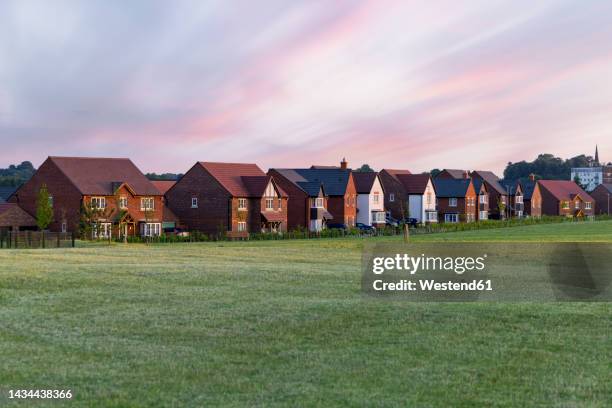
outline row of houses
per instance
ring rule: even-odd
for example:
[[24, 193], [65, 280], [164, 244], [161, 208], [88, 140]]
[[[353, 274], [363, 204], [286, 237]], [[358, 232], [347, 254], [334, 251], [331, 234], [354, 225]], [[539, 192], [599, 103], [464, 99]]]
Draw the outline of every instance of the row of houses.
[[[477, 222], [482, 220], [557, 215], [580, 217], [594, 215], [597, 207], [609, 214], [609, 185], [607, 195], [601, 193], [601, 204], [572, 181], [531, 179], [527, 182], [502, 185], [498, 177], [489, 171], [444, 170], [434, 177], [427, 174], [413, 174], [408, 170], [384, 169], [379, 172], [353, 172], [344, 158], [339, 166], [312, 166], [308, 168], [272, 168], [266, 173], [255, 164], [196, 162], [178, 181], [149, 181], [130, 159], [101, 158], [49, 157], [31, 178], [8, 198], [7, 203], [0, 204], [0, 228], [15, 229], [33, 228], [36, 224], [37, 199], [42, 186], [46, 186], [53, 211], [53, 220], [47, 229], [59, 232], [78, 232], [85, 222], [94, 222], [95, 237], [156, 236], [165, 231], [197, 231], [207, 234], [221, 234], [237, 238], [256, 232], [281, 232], [298, 229], [320, 231], [325, 228], [380, 227], [409, 219], [412, 223], [461, 222]], [[95, 211], [95, 218], [84, 221], [86, 211]]]

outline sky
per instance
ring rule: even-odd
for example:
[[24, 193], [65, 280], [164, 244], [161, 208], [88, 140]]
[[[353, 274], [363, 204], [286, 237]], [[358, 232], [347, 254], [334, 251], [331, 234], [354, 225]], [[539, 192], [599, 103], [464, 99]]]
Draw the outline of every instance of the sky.
[[597, 143], [601, 160], [612, 161], [612, 1], [398, 1], [376, 0], [293, 1], [75, 0], [4, 0], [0, 2], [0, 167], [30, 159], [36, 167], [48, 156], [130, 157], [143, 171], [184, 172], [196, 161], [253, 162], [264, 168], [337, 164], [345, 156], [351, 168], [367, 163], [374, 168], [400, 168], [418, 172], [438, 168], [490, 169], [501, 174], [508, 161], [532, 160], [544, 151], [563, 157], [592, 153]]

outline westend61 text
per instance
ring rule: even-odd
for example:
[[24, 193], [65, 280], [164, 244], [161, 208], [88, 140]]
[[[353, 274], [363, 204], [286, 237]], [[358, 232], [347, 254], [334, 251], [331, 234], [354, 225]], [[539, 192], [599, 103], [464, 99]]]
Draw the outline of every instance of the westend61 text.
[[491, 280], [474, 280], [467, 282], [455, 282], [451, 281], [443, 282], [438, 282], [434, 280], [420, 280], [416, 281], [408, 280], [402, 280], [395, 282], [385, 282], [381, 280], [375, 280], [373, 283], [374, 290], [379, 291], [465, 291], [492, 291], [493, 289]]

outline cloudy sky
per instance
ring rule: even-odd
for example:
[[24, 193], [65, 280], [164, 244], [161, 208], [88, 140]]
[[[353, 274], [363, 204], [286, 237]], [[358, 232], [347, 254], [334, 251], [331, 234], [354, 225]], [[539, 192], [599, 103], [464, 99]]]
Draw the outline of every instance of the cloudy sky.
[[367, 162], [376, 169], [387, 167], [420, 171], [438, 167], [502, 170], [508, 161], [530, 160], [543, 151], [566, 157], [592, 152], [598, 142], [602, 159], [612, 160], [612, 1], [339, 1], [166, 1], [122, 1], [2, 0], [0, 4], [0, 167], [29, 159], [37, 166], [49, 155], [113, 156], [130, 157], [145, 171], [184, 172], [196, 160], [258, 163], [263, 168], [337, 163], [344, 156], [353, 167]]

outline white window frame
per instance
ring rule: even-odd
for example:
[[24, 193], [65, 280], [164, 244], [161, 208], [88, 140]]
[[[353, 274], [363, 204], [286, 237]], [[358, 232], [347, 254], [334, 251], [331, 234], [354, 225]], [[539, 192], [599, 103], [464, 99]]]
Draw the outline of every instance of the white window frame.
[[445, 214], [444, 217], [444, 222], [453, 223], [458, 223], [459, 219], [459, 214]]
[[90, 198], [90, 205], [92, 209], [96, 209], [100, 210], [106, 208], [106, 197], [95, 196]]
[[488, 219], [488, 212], [483, 210], [481, 211], [479, 211], [479, 218], [480, 220], [484, 220]]
[[191, 200], [191, 208], [198, 208], [198, 198], [196, 197], [192, 197]]
[[390, 202], [394, 202], [395, 200], [395, 194], [393, 193], [389, 193], [389, 200]]
[[379, 192], [374, 192], [373, 195], [373, 203], [378, 204], [380, 201], [379, 195], [380, 196]]
[[266, 198], [265, 206], [265, 210], [268, 211], [274, 210], [274, 198]]
[[457, 207], [458, 199], [456, 197], [453, 197], [449, 198], [449, 207]]
[[312, 208], [324, 208], [324, 198], [320, 197], [317, 197], [312, 199]]
[[65, 221], [61, 223], [61, 231], [62, 233], [66, 233], [67, 231], [67, 224]]
[[482, 204], [486, 204], [487, 202], [487, 194], [480, 194], [479, 202]]
[[143, 223], [141, 232], [142, 236], [150, 237], [159, 236], [161, 235], [161, 223]]
[[381, 211], [373, 211], [372, 214], [372, 221], [376, 223], [384, 223], [386, 218], [385, 213]]
[[238, 210], [243, 211], [247, 210], [247, 199], [245, 198], [238, 198]]
[[120, 196], [119, 199], [119, 208], [122, 209], [127, 209], [128, 207], [128, 197], [126, 196]]
[[100, 222], [99, 224], [101, 228], [99, 230], [99, 234], [98, 231], [97, 223], [93, 223], [92, 226], [92, 237], [95, 239], [103, 239], [112, 238], [112, 223], [104, 222]]
[[426, 195], [426, 202], [429, 206], [431, 204], [432, 200], [432, 194], [431, 192], [427, 192]]
[[523, 202], [523, 196], [521, 195], [516, 195], [515, 198], [515, 203], [520, 204], [524, 203]]
[[237, 224], [237, 231], [240, 232], [245, 232], [247, 231], [246, 222], [244, 221], [239, 221]]
[[49, 205], [52, 209], [53, 208], [54, 202], [53, 195], [49, 195], [48, 198]]
[[585, 209], [592, 209], [592, 203], [590, 201], [586, 201], [588, 202], [585, 202]]
[[141, 211], [151, 211], [155, 210], [155, 201], [153, 197], [142, 197], [141, 200]]
[[575, 203], [575, 207], [573, 208], [577, 209], [580, 209], [580, 201], [577, 200]]

